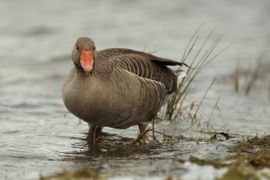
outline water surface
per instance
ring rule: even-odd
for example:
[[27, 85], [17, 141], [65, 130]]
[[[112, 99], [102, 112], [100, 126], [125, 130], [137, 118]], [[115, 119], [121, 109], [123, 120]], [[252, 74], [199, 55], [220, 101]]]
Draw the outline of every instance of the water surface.
[[[228, 154], [227, 149], [222, 147], [234, 145], [237, 140], [247, 136], [269, 133], [270, 125], [269, 121], [270, 111], [269, 94], [264, 86], [257, 87], [247, 96], [242, 93], [235, 93], [232, 86], [227, 80], [237, 64], [236, 61], [240, 56], [243, 66], [255, 65], [255, 59], [264, 51], [269, 50], [270, 32], [269, 10], [270, 4], [267, 0], [257, 1], [214, 1], [208, 0], [203, 2], [191, 1], [171, 1], [167, 4], [163, 1], [126, 1], [122, 0], [104, 1], [81, 1], [69, 3], [65, 1], [38, 1], [30, 0], [26, 2], [15, 0], [13, 1], [1, 1], [0, 32], [0, 121], [1, 125], [0, 132], [0, 175], [5, 179], [36, 179], [41, 175], [45, 175], [53, 173], [65, 167], [74, 169], [81, 167], [101, 167], [110, 177], [119, 176], [153, 176], [162, 177], [168, 175], [178, 176], [192, 173], [192, 165], [179, 163], [173, 158], [188, 159], [190, 155], [206, 158], [216, 157], [223, 158]], [[215, 115], [213, 126], [217, 129], [228, 131], [236, 137], [232, 139], [210, 143], [205, 141], [185, 140], [165, 146], [148, 144], [144, 146], [129, 147], [129, 142], [136, 136], [137, 128], [133, 127], [127, 130], [104, 129], [111, 135], [105, 137], [105, 143], [96, 151], [89, 151], [85, 143], [85, 137], [88, 130], [88, 126], [67, 112], [62, 102], [61, 91], [62, 82], [72, 66], [70, 55], [75, 39], [80, 36], [91, 36], [95, 41], [98, 49], [113, 47], [123, 47], [143, 50], [174, 59], [180, 60], [186, 44], [201, 23], [205, 23], [200, 33], [200, 40], [206, 37], [211, 30], [217, 28], [213, 38], [227, 32], [220, 45], [220, 49], [230, 43], [234, 44], [205, 69], [196, 80], [188, 101], [199, 100], [214, 77], [218, 77], [219, 80], [207, 95], [200, 112], [206, 121], [216, 100], [220, 96], [219, 110]], [[178, 121], [172, 124], [165, 122], [157, 125], [158, 129], [177, 136], [210, 138], [212, 134], [201, 133], [201, 127], [195, 127], [189, 131], [183, 131], [189, 122]], [[263, 65], [266, 69], [262, 79], [269, 77], [269, 71], [270, 67], [269, 54], [265, 54]]]

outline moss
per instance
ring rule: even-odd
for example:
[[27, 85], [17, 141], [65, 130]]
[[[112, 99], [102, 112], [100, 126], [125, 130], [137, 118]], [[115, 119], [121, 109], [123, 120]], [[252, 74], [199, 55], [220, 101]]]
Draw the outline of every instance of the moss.
[[90, 168], [82, 168], [75, 171], [70, 171], [66, 169], [63, 169], [63, 171], [54, 175], [49, 176], [45, 177], [40, 177], [40, 180], [87, 180], [101, 180], [108, 179], [104, 176], [100, 175], [98, 171], [96, 169]]
[[189, 162], [195, 163], [199, 165], [211, 165], [216, 168], [220, 168], [228, 166], [229, 164], [222, 163], [221, 160], [217, 159], [210, 160], [200, 159], [196, 157], [191, 156], [189, 160], [191, 161]]
[[262, 168], [266, 167], [270, 168], [270, 135], [260, 138], [258, 137], [255, 137], [253, 138], [241, 143], [237, 146], [233, 148], [233, 151], [237, 153], [238, 154], [232, 158], [237, 158], [240, 156], [244, 157], [246, 159], [246, 163], [256, 168]]
[[239, 143], [238, 145], [231, 149], [235, 154], [227, 158], [231, 163], [225, 163], [221, 161], [223, 160], [217, 159], [212, 159], [208, 160], [196, 158], [191, 156], [189, 160], [190, 162], [195, 163], [199, 165], [211, 165], [216, 168], [228, 167], [227, 171], [219, 180], [235, 180], [233, 179], [241, 180], [258, 180], [262, 177], [269, 180], [269, 171], [265, 172], [262, 170], [266, 170], [263, 168], [270, 168], [270, 135], [261, 138], [255, 137], [244, 142]]
[[260, 179], [256, 173], [256, 171], [254, 167], [250, 166], [246, 166], [242, 164], [235, 164], [231, 166], [230, 166], [228, 170], [219, 180], [258, 180]]

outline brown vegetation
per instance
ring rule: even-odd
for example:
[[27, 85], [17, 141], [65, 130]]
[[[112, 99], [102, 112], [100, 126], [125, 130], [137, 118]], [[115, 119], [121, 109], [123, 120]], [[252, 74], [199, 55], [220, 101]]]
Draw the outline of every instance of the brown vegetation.
[[247, 69], [241, 68], [241, 64], [239, 59], [237, 65], [234, 71], [230, 76], [233, 83], [235, 92], [244, 92], [247, 96], [251, 91], [257, 87], [266, 87], [266, 88], [270, 93], [270, 77], [268, 72], [264, 70], [263, 59], [265, 54], [263, 52], [257, 59], [255, 63], [256, 64], [252, 66], [252, 68]]
[[244, 142], [238, 143], [240, 144], [231, 149], [235, 154], [230, 157], [228, 157], [226, 162], [218, 159], [207, 160], [201, 159], [194, 157], [190, 157], [190, 161], [199, 165], [211, 165], [216, 168], [228, 167], [227, 172], [219, 180], [238, 179], [250, 179], [255, 180], [263, 178], [269, 179], [270, 177], [269, 173], [261, 173], [264, 168], [270, 168], [270, 135], [261, 138], [255, 137]]

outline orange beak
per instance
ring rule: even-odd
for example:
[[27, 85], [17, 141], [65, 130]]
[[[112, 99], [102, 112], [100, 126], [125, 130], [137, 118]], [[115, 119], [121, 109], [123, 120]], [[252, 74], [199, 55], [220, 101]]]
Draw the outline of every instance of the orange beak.
[[93, 68], [93, 61], [94, 63], [93, 56], [93, 52], [91, 51], [82, 50], [80, 58], [80, 63], [85, 72], [91, 72]]

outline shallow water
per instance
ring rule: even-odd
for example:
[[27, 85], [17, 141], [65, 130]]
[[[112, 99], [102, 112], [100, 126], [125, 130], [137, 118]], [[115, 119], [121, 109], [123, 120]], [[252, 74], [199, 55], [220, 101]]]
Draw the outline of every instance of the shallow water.
[[[0, 128], [0, 174], [3, 179], [37, 179], [40, 174], [45, 175], [53, 173], [65, 167], [71, 168], [86, 167], [99, 167], [111, 177], [120, 176], [135, 176], [162, 177], [169, 175], [189, 177], [194, 171], [194, 165], [180, 163], [173, 158], [186, 159], [191, 155], [204, 158], [225, 157], [229, 154], [227, 148], [243, 137], [269, 133], [270, 125], [269, 121], [270, 113], [269, 92], [262, 85], [255, 88], [247, 97], [243, 92], [235, 93], [232, 86], [227, 80], [235, 68], [239, 56], [244, 67], [254, 64], [257, 57], [264, 51], [269, 50], [270, 32], [269, 11], [270, 3], [266, 0], [258, 2], [241, 0], [236, 2], [226, 1], [214, 1], [208, 0], [203, 2], [191, 1], [171, 1], [167, 4], [162, 1], [126, 1], [122, 0], [106, 1], [82, 1], [70, 3], [63, 1], [38, 1], [30, 0], [26, 2], [16, 0], [12, 1], [1, 1], [0, 32], [0, 120], [2, 128]], [[125, 47], [148, 51], [156, 54], [175, 59], [180, 59], [185, 47], [193, 33], [204, 21], [204, 26], [199, 34], [201, 39], [205, 38], [212, 29], [216, 27], [215, 37], [227, 31], [225, 36], [220, 44], [219, 49], [233, 42], [234, 44], [205, 69], [196, 80], [188, 101], [199, 100], [214, 77], [218, 78], [217, 82], [207, 95], [200, 112], [206, 121], [218, 97], [222, 96], [219, 103], [219, 111], [215, 115], [212, 129], [207, 131], [225, 130], [234, 135], [234, 138], [210, 143], [206, 141], [184, 140], [165, 146], [158, 145], [128, 146], [129, 142], [136, 136], [137, 128], [133, 127], [127, 130], [104, 129], [111, 136], [106, 136], [105, 141], [98, 150], [89, 152], [84, 139], [88, 130], [88, 126], [67, 112], [62, 102], [61, 91], [62, 82], [72, 65], [69, 56], [75, 40], [78, 36], [91, 36], [95, 41], [98, 49], [113, 47]], [[166, 122], [159, 123], [157, 129], [173, 135], [208, 139], [214, 134], [201, 133], [202, 127], [195, 127], [187, 131], [183, 131], [190, 123], [180, 121], [173, 124]], [[263, 60], [264, 71], [262, 79], [269, 77], [269, 71], [270, 67], [269, 54], [266, 54]], [[195, 167], [202, 170], [198, 175], [204, 173], [203, 167]], [[244, 73], [241, 77], [246, 78]]]

